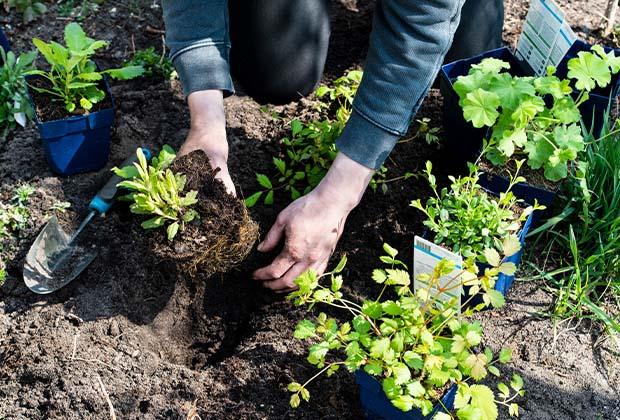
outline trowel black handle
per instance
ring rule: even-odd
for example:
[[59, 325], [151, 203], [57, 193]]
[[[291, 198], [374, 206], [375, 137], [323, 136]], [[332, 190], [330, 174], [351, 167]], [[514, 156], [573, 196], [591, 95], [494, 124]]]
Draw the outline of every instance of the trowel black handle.
[[[89, 204], [90, 209], [99, 213], [100, 214], [106, 213], [113, 205], [119, 189], [117, 185], [124, 180], [115, 173], [99, 191]], [[137, 155], [135, 153], [133, 156], [125, 160], [119, 167], [123, 168], [127, 166], [131, 166], [138, 161]], [[145, 148], [141, 148], [147, 160], [150, 160], [152, 155], [149, 150]]]

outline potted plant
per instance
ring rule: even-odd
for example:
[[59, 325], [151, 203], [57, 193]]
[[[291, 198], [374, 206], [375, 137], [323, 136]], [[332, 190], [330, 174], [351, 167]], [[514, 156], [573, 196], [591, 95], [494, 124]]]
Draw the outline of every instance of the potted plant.
[[486, 58], [493, 58], [504, 61], [510, 64], [509, 73], [515, 76], [526, 76], [527, 74], [518, 60], [509, 48], [503, 47], [468, 58], [455, 61], [442, 66], [439, 74], [440, 82], [440, 88], [443, 99], [443, 119], [446, 148], [452, 159], [463, 166], [465, 162], [474, 160], [479, 154], [483, 139], [489, 129], [485, 127], [475, 127], [464, 119], [462, 110], [459, 104], [460, 100], [459, 96], [454, 88], [454, 84], [459, 77], [467, 75], [472, 67], [478, 65]]
[[249, 216], [243, 201], [228, 194], [223, 185], [215, 176], [219, 169], [213, 170], [204, 151], [195, 151], [178, 159], [173, 149], [166, 145], [149, 163], [141, 149], [137, 150], [138, 161], [132, 166], [121, 168], [113, 168], [114, 173], [125, 180], [117, 185], [128, 190], [128, 194], [120, 199], [130, 202], [131, 212], [148, 218], [141, 223], [142, 228], [152, 231], [150, 239], [152, 249], [160, 258], [173, 261], [183, 271], [193, 275], [200, 271], [208, 275], [229, 270], [242, 261], [248, 255], [258, 236], [258, 226]]
[[114, 102], [105, 76], [125, 80], [140, 76], [144, 70], [139, 66], [128, 66], [116, 69], [100, 70], [92, 59], [96, 51], [107, 46], [108, 42], [89, 38], [77, 23], [70, 23], [65, 27], [64, 36], [65, 46], [53, 41], [48, 43], [35, 37], [33, 43], [50, 67], [46, 70], [37, 70], [28, 79], [30, 96], [35, 112], [35, 121], [40, 132], [47, 160], [53, 170], [62, 175], [67, 175], [99, 169], [105, 165], [109, 156], [110, 131], [114, 118]]
[[[604, 121], [606, 111], [611, 104], [615, 104], [620, 91], [619, 86], [620, 78], [615, 71], [612, 76], [611, 81], [607, 86], [594, 88], [589, 94], [589, 98], [580, 106], [581, 115], [586, 129], [593, 130], [593, 135], [599, 135]], [[568, 63], [575, 58], [579, 59], [579, 53], [593, 51], [593, 46], [586, 43], [578, 39], [571, 47], [558, 66], [557, 75], [561, 78], [566, 78], [570, 70]], [[607, 47], [603, 47], [603, 51], [611, 57], [613, 55], [620, 56], [620, 50]]]
[[[296, 306], [322, 304], [345, 311], [349, 320], [341, 323], [321, 312], [314, 320], [305, 319], [298, 323], [294, 333], [295, 338], [309, 342], [307, 361], [321, 371], [305, 382], [292, 382], [287, 386], [291, 394], [290, 403], [293, 408], [310, 399], [309, 384], [322, 374], [330, 376], [342, 367], [355, 374], [360, 388], [360, 402], [369, 419], [468, 419], [473, 418], [496, 419], [498, 414], [498, 404], [507, 406], [512, 415], [518, 415], [519, 407], [514, 401], [519, 395], [524, 395], [522, 379], [516, 374], [511, 381], [512, 393], [504, 383], [499, 383], [497, 395], [490, 387], [477, 383], [490, 375], [501, 376], [497, 364], [510, 362], [512, 351], [503, 348], [498, 354], [482, 346], [483, 332], [481, 325], [469, 318], [477, 309], [471, 308], [459, 313], [457, 298], [444, 301], [427, 289], [412, 291], [410, 277], [403, 262], [397, 259], [397, 251], [386, 244], [381, 260], [388, 267], [374, 270], [372, 279], [382, 287], [377, 299], [367, 299], [360, 303], [345, 298], [341, 290], [343, 282], [341, 273], [347, 263], [344, 257], [334, 270], [321, 276], [312, 271], [306, 272], [295, 281], [300, 289], [289, 296]], [[466, 282], [471, 288], [472, 296], [480, 290], [488, 297], [489, 305], [503, 306], [503, 297], [489, 286], [503, 267], [501, 263], [478, 276], [476, 266], [468, 265], [453, 279], [455, 287]], [[455, 265], [452, 261], [441, 260], [432, 272], [423, 275], [425, 282], [436, 285], [441, 277], [453, 272]], [[328, 284], [321, 284], [321, 280], [328, 278]]]
[[[494, 195], [479, 185], [479, 172], [477, 166], [470, 164], [470, 175], [457, 178], [450, 176], [451, 187], [439, 190], [435, 177], [432, 173], [432, 164], [427, 161], [425, 172], [433, 193], [424, 206], [420, 199], [411, 201], [411, 206], [423, 212], [427, 218], [423, 223], [429, 231], [425, 236], [430, 236], [435, 243], [445, 247], [478, 265], [481, 272], [498, 259], [496, 255], [487, 250], [502, 250], [505, 241], [511, 240], [519, 244], [515, 252], [506, 256], [515, 267], [519, 264], [526, 236], [531, 224], [534, 212], [545, 208], [537, 204], [530, 206], [522, 206], [523, 202], [514, 195], [511, 190], [517, 183], [525, 180], [516, 173], [510, 180], [510, 184], [505, 192]], [[504, 271], [498, 278], [494, 288], [505, 295], [514, 281], [514, 272]], [[522, 161], [518, 163], [518, 170], [523, 163]]]
[[25, 77], [33, 71], [32, 64], [36, 57], [34, 52], [22, 54], [18, 57], [11, 51], [5, 52], [4, 48], [0, 48], [0, 58], [1, 62], [0, 73], [0, 139], [4, 139], [7, 133], [15, 128], [17, 123], [23, 127], [32, 116], [32, 109], [28, 100], [26, 82]]
[[[555, 75], [555, 69], [551, 66], [544, 77], [527, 77], [515, 76], [503, 70], [510, 70], [511, 64], [498, 59], [488, 58], [472, 66], [467, 76], [460, 76], [453, 86], [459, 97], [464, 119], [475, 127], [490, 129], [483, 148], [481, 164], [489, 175], [482, 176], [480, 181], [482, 185], [495, 192], [505, 191], [508, 185], [508, 179], [499, 174], [504, 167], [514, 171], [515, 160], [526, 158], [525, 175], [529, 184], [521, 183], [513, 186], [513, 193], [531, 203], [537, 201], [546, 205], [551, 204], [562, 180], [566, 178], [571, 168], [577, 168], [578, 154], [585, 149], [580, 122], [581, 115], [579, 108], [588, 98], [591, 91], [597, 87], [607, 87], [611, 81], [612, 75], [620, 71], [620, 58], [616, 58], [613, 53], [606, 54], [601, 47], [595, 46], [592, 52], [580, 52], [577, 58], [568, 61], [568, 79], [561, 79]], [[575, 84], [576, 94], [571, 86], [571, 82]]]

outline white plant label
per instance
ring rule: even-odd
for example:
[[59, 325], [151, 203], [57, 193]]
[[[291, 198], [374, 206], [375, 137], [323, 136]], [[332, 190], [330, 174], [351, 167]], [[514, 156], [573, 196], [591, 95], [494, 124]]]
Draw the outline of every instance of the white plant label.
[[436, 286], [429, 287], [428, 283], [418, 280], [418, 274], [432, 273], [437, 263], [443, 259], [449, 260], [455, 262], [455, 270], [447, 276], [440, 278], [438, 287], [451, 289], [441, 293], [438, 298], [442, 301], [447, 301], [454, 297], [458, 298], [460, 307], [462, 291], [461, 280], [454, 280], [459, 274], [463, 265], [463, 257], [418, 236], [415, 236], [414, 241], [413, 266], [413, 277], [414, 291], [422, 288], [429, 289], [430, 293], [436, 293], [438, 290]]
[[532, 0], [518, 44], [516, 54], [517, 58], [527, 62], [535, 74], [539, 76], [545, 74], [548, 66], [557, 66], [577, 38], [565, 19], [565, 14], [553, 0]]

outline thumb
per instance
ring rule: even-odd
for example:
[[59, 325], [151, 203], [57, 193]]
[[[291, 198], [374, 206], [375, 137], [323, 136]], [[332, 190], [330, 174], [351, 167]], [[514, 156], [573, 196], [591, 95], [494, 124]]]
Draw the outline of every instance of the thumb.
[[263, 252], [268, 252], [274, 249], [278, 244], [282, 238], [284, 233], [285, 225], [276, 221], [267, 234], [265, 238], [257, 247], [258, 251]]

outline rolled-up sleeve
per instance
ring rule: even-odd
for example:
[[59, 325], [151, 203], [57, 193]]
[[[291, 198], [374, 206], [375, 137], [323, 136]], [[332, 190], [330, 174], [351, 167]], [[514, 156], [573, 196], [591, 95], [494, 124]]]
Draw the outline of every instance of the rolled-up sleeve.
[[186, 96], [195, 91], [216, 89], [224, 91], [225, 97], [235, 92], [230, 74], [229, 61], [230, 40], [228, 30], [228, 9], [226, 0], [210, 0], [206, 1], [184, 0], [163, 0], [163, 12], [166, 29], [166, 42], [170, 50], [170, 57], [174, 64], [180, 79]]
[[399, 138], [407, 132], [410, 123], [431, 86], [448, 51], [459, 22], [461, 8], [465, 0], [377, 0], [368, 56], [364, 68], [364, 75], [353, 104], [352, 114], [337, 144], [338, 149], [354, 160], [370, 168], [377, 169], [382, 165]]

